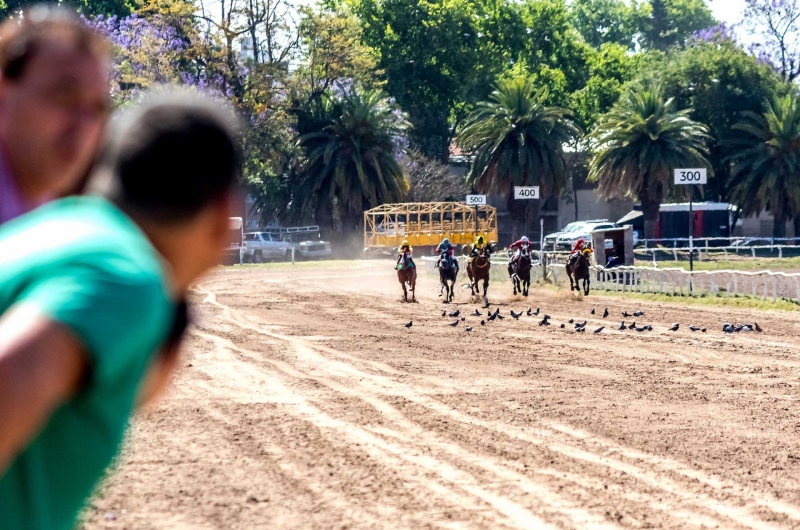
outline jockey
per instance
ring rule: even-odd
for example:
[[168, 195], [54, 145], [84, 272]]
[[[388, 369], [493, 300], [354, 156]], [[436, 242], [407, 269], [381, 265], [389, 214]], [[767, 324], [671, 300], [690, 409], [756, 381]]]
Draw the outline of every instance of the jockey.
[[583, 238], [579, 238], [574, 245], [571, 252], [568, 263], [571, 264], [576, 260], [579, 254], [585, 250], [592, 252], [591, 248], [587, 247], [585, 240]]
[[485, 247], [490, 256], [493, 250], [490, 244], [487, 244], [483, 235], [479, 235], [476, 240], [472, 247], [469, 257], [471, 261], [475, 259], [484, 248]]
[[413, 250], [408, 241], [404, 240], [398, 250], [399, 256], [397, 262], [398, 267], [403, 259], [407, 257], [410, 267], [415, 267], [412, 254]]
[[442, 260], [447, 260], [451, 262], [455, 262], [456, 267], [458, 267], [458, 262], [454, 258], [454, 252], [455, 248], [450, 242], [448, 238], [444, 238], [440, 244], [436, 247], [435, 252], [436, 254], [440, 254], [440, 258], [437, 262], [437, 268]]
[[514, 264], [518, 261], [521, 254], [522, 248], [526, 246], [530, 247], [530, 242], [528, 236], [522, 236], [519, 240], [515, 242], [510, 245], [509, 250], [512, 251], [516, 250], [511, 257], [509, 261], [509, 277], [512, 273], [512, 268]]

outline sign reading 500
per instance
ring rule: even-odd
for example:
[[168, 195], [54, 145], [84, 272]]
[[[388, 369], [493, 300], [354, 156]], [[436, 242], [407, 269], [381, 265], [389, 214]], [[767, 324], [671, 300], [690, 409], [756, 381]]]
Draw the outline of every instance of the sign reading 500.
[[466, 195], [466, 204], [470, 206], [481, 206], [486, 205], [487, 201], [486, 200], [486, 195]]

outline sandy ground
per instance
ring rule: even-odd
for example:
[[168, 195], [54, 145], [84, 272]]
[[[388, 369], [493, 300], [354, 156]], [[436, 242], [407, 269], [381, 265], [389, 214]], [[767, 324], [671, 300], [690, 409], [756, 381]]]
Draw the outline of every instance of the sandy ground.
[[[529, 299], [511, 299], [509, 283], [492, 283], [490, 298], [507, 318], [481, 326], [474, 316], [452, 328], [453, 318], [442, 318], [436, 277], [421, 277], [418, 304], [401, 304], [395, 274], [385, 262], [355, 262], [346, 267], [220, 269], [195, 289], [192, 303], [199, 320], [188, 340], [182, 368], [166, 398], [135, 421], [121, 463], [87, 511], [86, 529], [415, 528], [800, 528], [800, 409], [797, 398], [800, 375], [800, 315], [634, 302], [598, 296], [576, 298], [565, 291], [533, 290]], [[618, 331], [622, 311], [644, 310], [637, 323], [653, 325], [654, 332]], [[722, 322], [758, 320], [765, 333], [723, 335]], [[540, 327], [535, 317], [509, 318], [509, 309], [524, 310], [530, 305], [552, 316], [553, 326]], [[466, 315], [480, 307], [460, 288], [453, 306]], [[559, 326], [570, 318], [590, 320], [584, 335]], [[707, 334], [687, 330], [689, 323], [709, 327]], [[684, 325], [676, 334], [666, 329], [675, 321]], [[612, 316], [600, 317], [607, 306]]]

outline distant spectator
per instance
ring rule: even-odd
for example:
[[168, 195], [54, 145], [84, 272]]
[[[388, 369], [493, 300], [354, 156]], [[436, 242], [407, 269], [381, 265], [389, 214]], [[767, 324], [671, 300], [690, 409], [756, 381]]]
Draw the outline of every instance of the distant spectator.
[[37, 6], [28, 10], [19, 18], [8, 19], [0, 25], [0, 225], [47, 201], [70, 191], [86, 173], [94, 159], [103, 136], [109, 105], [109, 49], [105, 41], [69, 10], [55, 7]]
[[31, 529], [66, 530], [72, 528], [79, 511], [118, 450], [133, 409], [162, 388], [176, 361], [163, 355], [172, 351], [188, 319], [181, 301], [190, 285], [220, 260], [227, 235], [232, 191], [241, 163], [235, 118], [218, 104], [191, 94], [157, 95], [116, 124], [107, 152], [89, 180], [89, 189], [99, 194], [57, 200], [0, 228], [0, 527], [4, 530]]

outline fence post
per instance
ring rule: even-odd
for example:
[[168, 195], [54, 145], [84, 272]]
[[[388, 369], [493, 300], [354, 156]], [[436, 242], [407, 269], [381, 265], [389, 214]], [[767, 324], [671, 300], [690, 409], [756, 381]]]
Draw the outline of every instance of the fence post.
[[763, 300], [765, 300], [767, 299], [767, 295], [766, 276], [765, 278], [762, 274], [762, 280], [763, 296]]
[[773, 302], [774, 304], [777, 300], [777, 278], [774, 276], [772, 276], [773, 292]]
[[779, 254], [779, 258], [780, 258], [784, 257], [782, 255], [783, 246], [781, 245], [778, 246]]

